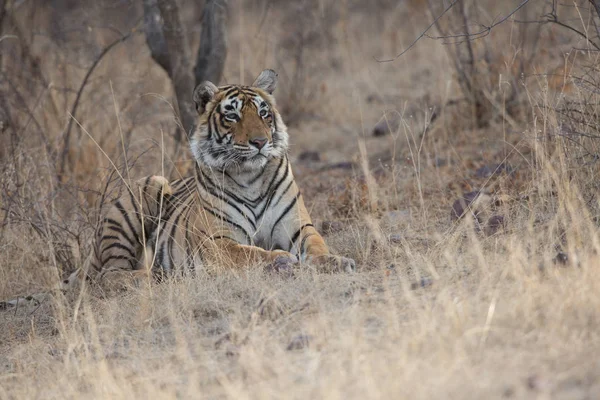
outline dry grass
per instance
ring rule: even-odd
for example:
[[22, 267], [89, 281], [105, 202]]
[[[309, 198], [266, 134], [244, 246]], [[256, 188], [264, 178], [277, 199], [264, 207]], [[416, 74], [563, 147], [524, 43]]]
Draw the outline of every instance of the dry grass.
[[[572, 84], [566, 72], [562, 84], [556, 81], [556, 70], [571, 71], [577, 66], [575, 58], [541, 53], [518, 95], [519, 113], [503, 113], [501, 104], [490, 104], [495, 116], [490, 126], [474, 129], [469, 108], [447, 103], [461, 95], [442, 43], [424, 41], [393, 64], [377, 64], [372, 57], [394, 54], [409, 43], [427, 23], [427, 10], [418, 0], [392, 8], [382, 0], [380, 12], [369, 12], [359, 4], [342, 6], [324, 0], [311, 17], [319, 23], [294, 25], [286, 7], [275, 1], [261, 26], [254, 10], [234, 13], [225, 79], [249, 82], [264, 66], [278, 68], [282, 84], [278, 99], [295, 123], [290, 127], [293, 159], [305, 151], [318, 151], [322, 161], [294, 161], [295, 172], [316, 225], [332, 220], [343, 228], [324, 237], [337, 253], [355, 258], [360, 271], [351, 275], [316, 275], [301, 268], [293, 279], [265, 274], [260, 268], [214, 274], [207, 272], [135, 289], [109, 299], [87, 298], [80, 304], [57, 299], [35, 308], [0, 313], [0, 398], [458, 398], [524, 398], [590, 399], [600, 397], [600, 244], [597, 195], [598, 163], [581, 158], [598, 144], [592, 139], [578, 145], [557, 135], [565, 124], [554, 110], [566, 99], [589, 96]], [[42, 290], [80, 263], [86, 252], [100, 197], [112, 169], [85, 133], [79, 131], [68, 185], [58, 190], [50, 177], [54, 166], [39, 138], [25, 129], [12, 152], [3, 152], [3, 223], [0, 241], [0, 299]], [[102, 66], [77, 118], [120, 168], [124, 168], [121, 139], [129, 134], [128, 158], [137, 160], [131, 175], [157, 174], [157, 164], [173, 177], [186, 169], [186, 155], [176, 155], [170, 132], [174, 129], [169, 105], [150, 93], [169, 99], [169, 88], [161, 71], [151, 66], [148, 52], [128, 53], [144, 46], [139, 37]], [[497, 51], [486, 88], [499, 103], [511, 62], [527, 44], [514, 43], [510, 21], [477, 44]], [[485, 189], [491, 200], [477, 222], [470, 218], [450, 220], [451, 205], [463, 192]], [[568, 49], [582, 44], [563, 32], [549, 28], [541, 33], [537, 47]], [[397, 129], [385, 137], [372, 137], [369, 131], [387, 109], [402, 115]], [[32, 107], [39, 121], [65, 118], [64, 114], [52, 116], [47, 106], [61, 96], [73, 96], [48, 90], [40, 107]], [[301, 67], [293, 63], [297, 44], [290, 37], [301, 30], [307, 36]], [[515, 172], [488, 176], [479, 168], [508, 162]], [[491, 232], [485, 222], [493, 215], [504, 216], [505, 227]], [[52, 147], [61, 144], [56, 130], [46, 133]], [[323, 40], [311, 42], [307, 27], [313, 27]], [[43, 65], [49, 75], [59, 73], [49, 65]], [[438, 118], [425, 129], [434, 110]]]

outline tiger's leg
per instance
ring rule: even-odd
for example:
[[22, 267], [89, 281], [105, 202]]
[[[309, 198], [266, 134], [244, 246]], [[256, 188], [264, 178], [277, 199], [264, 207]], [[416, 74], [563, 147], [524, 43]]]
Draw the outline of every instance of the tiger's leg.
[[258, 263], [267, 263], [267, 269], [275, 271], [282, 271], [291, 269], [291, 266], [298, 263], [298, 258], [289, 252], [282, 250], [265, 250], [256, 246], [240, 244], [230, 239], [209, 239], [205, 241], [203, 252], [206, 260], [214, 265], [218, 265], [225, 268], [237, 268]]
[[339, 271], [352, 272], [356, 270], [356, 264], [354, 260], [349, 258], [331, 254], [324, 240], [312, 224], [310, 216], [307, 211], [301, 196], [297, 199], [298, 205], [298, 218], [295, 219], [298, 225], [296, 232], [292, 238], [292, 244], [297, 250], [300, 260], [314, 266], [322, 272], [334, 272]]
[[158, 223], [166, 205], [166, 197], [172, 193], [168, 180], [161, 176], [151, 176], [139, 180], [131, 184], [122, 196], [115, 201], [108, 210], [97, 231], [92, 253], [82, 272], [83, 276], [90, 277], [103, 286], [106, 281], [107, 286], [115, 287], [119, 280], [123, 281], [124, 287], [128, 285], [122, 273], [130, 273], [145, 268], [141, 260], [145, 245]]

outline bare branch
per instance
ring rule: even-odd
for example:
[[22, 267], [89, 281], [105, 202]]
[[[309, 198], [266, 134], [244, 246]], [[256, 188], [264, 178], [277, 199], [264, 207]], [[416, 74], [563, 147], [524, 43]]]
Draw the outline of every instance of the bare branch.
[[501, 24], [507, 20], [516, 13], [527, 4], [531, 0], [523, 0], [516, 8], [504, 17], [499, 20], [488, 26], [479, 23], [480, 30], [475, 32], [470, 32], [451, 35], [434, 36], [424, 35], [428, 38], [436, 40], [442, 39], [461, 38], [465, 38], [469, 40], [474, 40], [482, 38], [486, 36], [490, 33], [492, 29]]
[[428, 31], [452, 8], [459, 0], [455, 0], [437, 17], [436, 17], [432, 23], [403, 51], [394, 57], [390, 59], [384, 59], [382, 60], [375, 58], [376, 61], [381, 63], [386, 62], [390, 62], [394, 61], [410, 50], [421, 38], [425, 36]]
[[202, 33], [195, 66], [194, 71], [196, 85], [207, 80], [217, 84], [220, 82], [221, 77], [224, 67], [227, 51], [226, 28], [228, 8], [226, 0], [208, 0], [205, 7], [202, 19]]
[[402, 52], [393, 58], [382, 60], [375, 59], [379, 62], [390, 62], [395, 60], [410, 50], [421, 38], [425, 37], [436, 40], [442, 39], [461, 38], [465, 38], [469, 40], [474, 40], [482, 38], [488, 35], [492, 29], [501, 24], [507, 20], [525, 6], [530, 0], [524, 0], [514, 9], [508, 14], [499, 20], [488, 26], [479, 23], [480, 31], [448, 35], [432, 36], [426, 34], [435, 24], [436, 26], [438, 22], [459, 0], [454, 0], [447, 6], [441, 14], [437, 16], [431, 24]]
[[556, 9], [553, 5], [552, 11], [546, 15], [546, 21], [544, 22], [552, 23], [556, 24], [569, 30], [575, 33], [579, 36], [586, 40], [588, 44], [592, 45], [596, 50], [600, 50], [600, 46], [590, 39], [590, 37], [585, 33], [559, 20], [557, 14]]
[[116, 46], [125, 41], [138, 31], [140, 23], [139, 21], [135, 27], [126, 34], [111, 43], [106, 47], [103, 50], [97, 57], [88, 70], [81, 83], [69, 115], [71, 116], [68, 121], [64, 136], [64, 140], [59, 169], [58, 172], [59, 178], [65, 171], [72, 127], [74, 118], [84, 89], [88, 81], [95, 69], [103, 58]]

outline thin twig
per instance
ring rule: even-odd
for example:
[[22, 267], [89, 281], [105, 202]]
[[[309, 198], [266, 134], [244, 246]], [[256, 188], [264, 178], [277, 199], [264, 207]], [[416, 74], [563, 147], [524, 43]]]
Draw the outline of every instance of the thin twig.
[[390, 62], [394, 61], [410, 50], [421, 38], [425, 37], [436, 40], [443, 39], [443, 40], [455, 38], [466, 38], [469, 40], [475, 40], [488, 36], [492, 29], [501, 24], [507, 20], [525, 6], [530, 0], [524, 0], [511, 12], [499, 20], [488, 26], [487, 25], [479, 24], [481, 28], [480, 30], [476, 32], [436, 36], [427, 35], [427, 33], [433, 26], [437, 24], [440, 19], [460, 0], [455, 0], [446, 7], [442, 13], [436, 17], [432, 23], [404, 50], [396, 56], [394, 58], [381, 60], [376, 58], [374, 59], [378, 62]]
[[130, 38], [133, 34], [138, 33], [138, 29], [141, 23], [141, 19], [130, 31], [110, 44], [101, 52], [88, 70], [80, 86], [70, 112], [64, 137], [64, 141], [58, 173], [59, 178], [63, 175], [65, 171], [72, 127], [74, 119], [83, 91], [96, 67], [98, 66], [100, 62], [114, 47]]
[[468, 38], [468, 40], [476, 40], [488, 36], [492, 29], [501, 24], [507, 20], [516, 13], [527, 4], [531, 0], [523, 0], [514, 10], [504, 17], [491, 25], [488, 26], [481, 24], [478, 25], [482, 28], [479, 31], [448, 35], [436, 36], [432, 36], [424, 34], [427, 38], [437, 40], [443, 39], [443, 40], [455, 38]]
[[428, 31], [452, 8], [459, 0], [454, 0], [439, 16], [435, 18], [433, 22], [410, 44], [407, 48], [393, 58], [389, 59], [385, 59], [381, 60], [381, 59], [374, 58], [376, 61], [381, 63], [394, 61], [410, 50], [421, 38], [425, 36]]

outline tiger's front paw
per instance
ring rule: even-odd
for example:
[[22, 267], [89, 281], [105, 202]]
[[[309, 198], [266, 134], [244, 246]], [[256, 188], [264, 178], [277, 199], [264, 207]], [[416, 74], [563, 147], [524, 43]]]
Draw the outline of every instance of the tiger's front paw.
[[321, 272], [346, 272], [348, 273], [356, 271], [356, 263], [353, 259], [345, 257], [334, 255], [322, 255], [320, 256], [312, 256], [307, 259], [308, 263], [314, 266]]
[[283, 251], [278, 250], [273, 252], [274, 259], [265, 267], [265, 271], [270, 272], [274, 272], [282, 274], [286, 276], [292, 276], [294, 266], [298, 264], [298, 258], [290, 253]]

